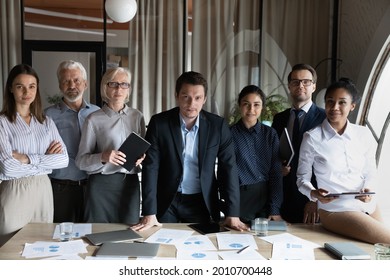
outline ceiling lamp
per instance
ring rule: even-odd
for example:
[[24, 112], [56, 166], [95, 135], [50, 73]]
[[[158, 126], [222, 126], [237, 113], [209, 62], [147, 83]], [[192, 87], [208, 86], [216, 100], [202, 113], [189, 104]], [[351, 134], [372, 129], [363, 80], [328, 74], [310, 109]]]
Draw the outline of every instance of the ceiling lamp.
[[130, 21], [135, 15], [137, 11], [137, 2], [134, 0], [106, 0], [105, 7], [106, 12], [109, 17], [114, 21], [120, 23], [124, 23]]

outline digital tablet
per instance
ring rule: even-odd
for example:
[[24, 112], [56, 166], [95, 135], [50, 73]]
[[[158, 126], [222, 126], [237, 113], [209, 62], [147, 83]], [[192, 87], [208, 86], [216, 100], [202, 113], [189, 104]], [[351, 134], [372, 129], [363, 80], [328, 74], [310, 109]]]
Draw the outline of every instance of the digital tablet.
[[230, 231], [217, 223], [198, 223], [196, 224], [192, 224], [188, 225], [189, 227], [202, 234], [208, 234], [222, 232]]
[[123, 165], [123, 167], [127, 169], [129, 171], [131, 171], [135, 166], [136, 161], [146, 152], [150, 145], [150, 143], [140, 136], [134, 132], [132, 132], [123, 143], [119, 149], [119, 151], [123, 152], [126, 156], [126, 161]]
[[348, 196], [348, 195], [357, 196], [372, 195], [376, 193], [374, 192], [364, 192], [366, 193], [358, 192], [343, 192], [339, 193], [330, 193], [325, 196], [327, 197], [331, 197]]

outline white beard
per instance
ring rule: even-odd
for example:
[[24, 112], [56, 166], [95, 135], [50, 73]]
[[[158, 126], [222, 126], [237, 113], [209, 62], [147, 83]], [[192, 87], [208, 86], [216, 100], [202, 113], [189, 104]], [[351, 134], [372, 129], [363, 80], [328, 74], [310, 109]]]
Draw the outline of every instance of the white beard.
[[83, 93], [79, 93], [78, 95], [74, 96], [71, 97], [66, 94], [63, 94], [64, 99], [67, 100], [67, 101], [72, 103], [77, 101], [81, 99], [83, 97]]

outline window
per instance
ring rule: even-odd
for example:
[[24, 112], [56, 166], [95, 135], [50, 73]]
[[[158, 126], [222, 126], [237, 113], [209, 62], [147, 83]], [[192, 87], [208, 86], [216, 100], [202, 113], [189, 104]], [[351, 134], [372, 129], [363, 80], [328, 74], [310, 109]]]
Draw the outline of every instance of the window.
[[388, 89], [390, 88], [390, 81], [388, 77], [390, 77], [390, 35], [377, 60], [376, 67], [372, 70], [371, 79], [366, 96], [366, 101], [364, 105], [362, 116], [363, 121], [371, 130], [378, 143], [376, 158], [378, 167], [378, 183], [375, 187], [379, 193], [377, 197], [379, 206], [381, 210], [384, 222], [390, 226], [390, 205], [388, 201], [390, 197], [390, 189], [388, 185], [388, 168], [390, 165], [390, 135], [389, 131], [390, 115], [390, 105], [388, 93]]

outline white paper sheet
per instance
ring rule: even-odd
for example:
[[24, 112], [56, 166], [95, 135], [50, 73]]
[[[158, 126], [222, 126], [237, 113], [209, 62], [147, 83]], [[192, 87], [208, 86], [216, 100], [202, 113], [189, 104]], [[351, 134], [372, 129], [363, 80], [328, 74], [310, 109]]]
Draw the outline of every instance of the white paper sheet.
[[84, 241], [80, 240], [74, 240], [66, 242], [50, 242], [38, 241], [32, 244], [26, 243], [23, 249], [22, 256], [28, 258], [40, 258], [52, 256], [68, 255], [72, 255], [72, 254], [76, 255], [80, 253], [88, 253], [86, 248], [87, 244], [83, 242]]
[[249, 248], [238, 254], [237, 255], [237, 251], [219, 251], [218, 254], [223, 260], [266, 260], [259, 252], [253, 249]]
[[182, 242], [178, 243], [175, 245], [178, 251], [179, 250], [187, 250], [200, 251], [204, 251], [217, 250], [217, 249], [211, 241], [206, 235], [192, 235]]
[[272, 256], [271, 260], [315, 260], [314, 251], [314, 249], [310, 246], [305, 246], [307, 245], [301, 243], [281, 242], [273, 242]]
[[[73, 229], [73, 238], [79, 238], [91, 233], [92, 233], [92, 224], [79, 224], [75, 223]], [[56, 225], [55, 229], [53, 233], [53, 239], [58, 239], [60, 238], [60, 234], [59, 225]]]
[[72, 254], [68, 255], [64, 255], [56, 256], [45, 258], [43, 259], [46, 260], [83, 260], [83, 258], [78, 255]]
[[176, 258], [180, 260], [219, 260], [218, 253], [213, 251], [198, 251], [182, 250], [178, 250], [177, 253]]
[[194, 231], [188, 230], [181, 230], [167, 229], [161, 228], [156, 232], [146, 239], [144, 242], [151, 243], [155, 243], [173, 245], [179, 244], [183, 242], [190, 236], [194, 233]]
[[280, 233], [282, 234], [278, 234], [264, 237], [258, 237], [261, 238], [261, 239], [270, 243], [278, 242], [287, 243], [287, 242], [295, 244], [301, 244], [306, 246], [304, 247], [315, 249], [313, 248], [318, 248], [323, 247], [313, 242], [300, 238], [289, 233]]
[[250, 246], [251, 249], [257, 250], [258, 248], [255, 240], [252, 234], [220, 234], [218, 233], [216, 234], [218, 245], [219, 250], [229, 250], [236, 249], [238, 250], [246, 246]]

